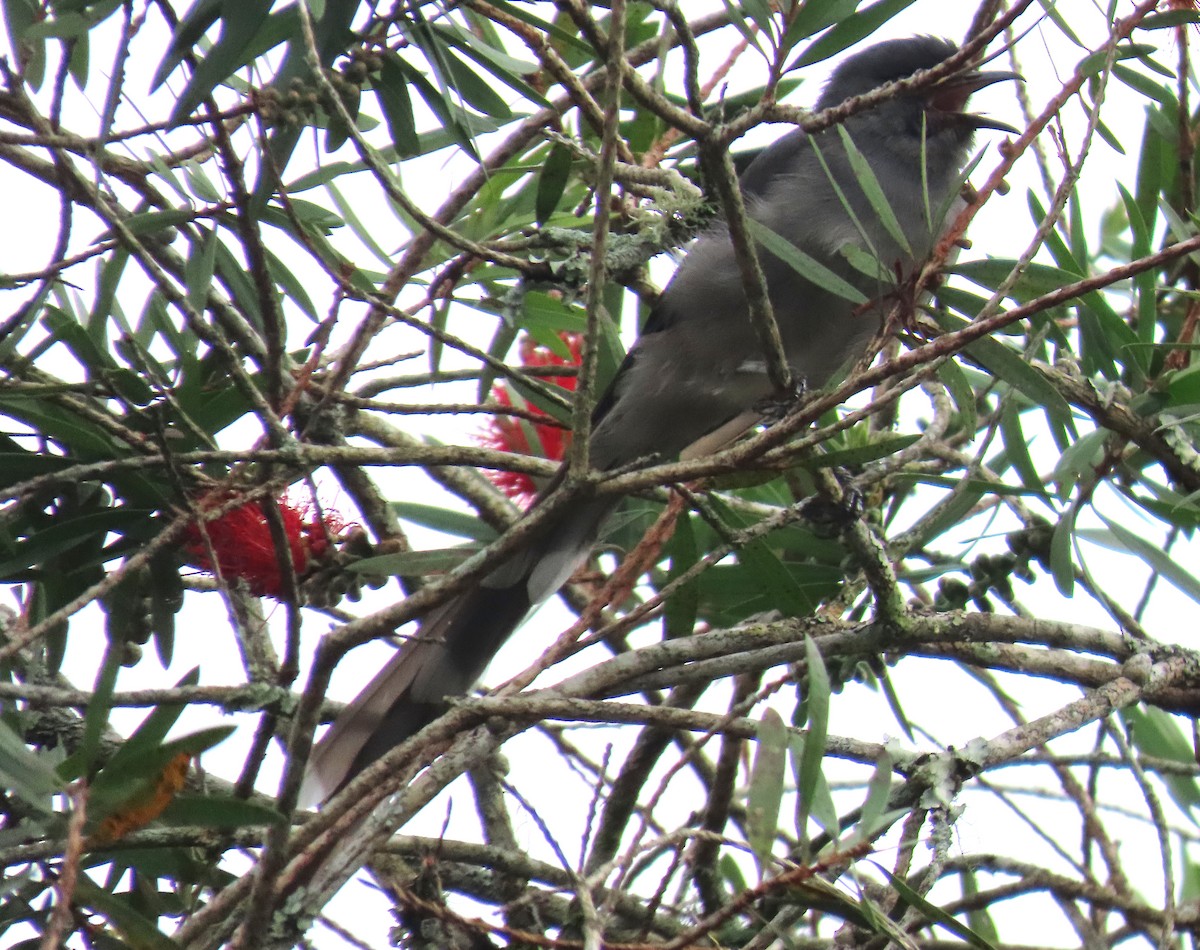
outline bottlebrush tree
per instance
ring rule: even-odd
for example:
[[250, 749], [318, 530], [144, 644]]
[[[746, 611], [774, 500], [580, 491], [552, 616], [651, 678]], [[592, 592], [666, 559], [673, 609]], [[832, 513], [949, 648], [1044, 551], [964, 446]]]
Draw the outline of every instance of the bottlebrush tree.
[[[1180, 946], [1200, 932], [1196, 855], [1197, 573], [1200, 272], [1194, 3], [1129, 0], [1093, 4], [930, 0], [610, 0], [414, 0], [390, 5], [343, 0], [1, 0], [6, 47], [0, 50], [0, 584], [0, 946], [29, 948], [526, 947], [530, 948]], [[1024, 74], [971, 100], [1021, 132], [980, 134], [953, 230], [921, 273], [894, 275], [895, 311], [876, 358], [807, 391], [771, 425], [712, 455], [554, 479], [683, 248], [716, 219], [739, 225], [734, 168], [774, 135], [846, 117], [807, 111], [836, 58], [885, 37], [932, 32], [953, 37], [969, 60]], [[405, 754], [311, 812], [296, 804], [313, 737], [429, 610], [481, 579], [494, 552], [521, 540], [521, 509], [552, 482], [558, 504], [592, 491], [622, 496], [589, 562], [494, 662], [479, 694], [459, 699]]]

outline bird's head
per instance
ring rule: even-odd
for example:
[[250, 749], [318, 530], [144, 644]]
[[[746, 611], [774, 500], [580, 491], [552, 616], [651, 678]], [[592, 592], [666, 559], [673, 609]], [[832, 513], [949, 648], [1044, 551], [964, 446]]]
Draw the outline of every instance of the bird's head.
[[[943, 151], [955, 163], [969, 145], [976, 129], [988, 128], [1017, 133], [1011, 125], [965, 110], [971, 94], [997, 82], [1022, 78], [1014, 72], [967, 69], [928, 85], [902, 93], [854, 115], [846, 124], [856, 142], [861, 135], [884, 139], [899, 153], [925, 149]], [[815, 107], [819, 111], [937, 65], [958, 51], [954, 42], [929, 35], [879, 42], [844, 60], [835, 70]]]

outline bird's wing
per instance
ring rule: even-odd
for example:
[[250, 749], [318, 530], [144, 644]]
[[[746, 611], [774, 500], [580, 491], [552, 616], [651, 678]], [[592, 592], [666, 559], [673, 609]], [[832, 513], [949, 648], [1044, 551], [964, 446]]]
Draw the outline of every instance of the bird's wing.
[[[769, 145], [743, 156], [738, 163], [743, 167], [738, 182], [753, 215], [754, 205], [768, 198], [770, 192], [807, 160], [809, 152], [808, 137], [803, 130], [796, 128]], [[639, 339], [665, 331], [687, 318], [687, 310], [676, 302], [668, 287], [640, 329]], [[594, 425], [600, 422], [613, 407], [617, 398], [621, 376], [631, 368], [638, 356], [636, 344], [627, 354], [610, 384], [596, 403], [592, 419]], [[718, 223], [698, 238], [697, 243], [706, 242], [716, 246], [708, 248], [709, 253], [726, 256], [732, 261], [733, 251], [722, 223]]]

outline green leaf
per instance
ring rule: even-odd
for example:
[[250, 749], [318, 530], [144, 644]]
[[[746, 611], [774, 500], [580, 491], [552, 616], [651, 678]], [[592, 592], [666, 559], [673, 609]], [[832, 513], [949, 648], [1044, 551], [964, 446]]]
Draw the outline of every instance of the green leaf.
[[109, 629], [103, 662], [97, 676], [85, 715], [83, 736], [80, 745], [63, 764], [60, 774], [73, 780], [89, 773], [99, 757], [105, 728], [108, 724], [112, 697], [121, 668], [124, 651], [124, 643], [115, 637], [115, 631]]
[[444, 35], [435, 30], [423, 20], [414, 19], [409, 35], [421, 49], [431, 66], [438, 81], [442, 96], [447, 97], [453, 92], [483, 114], [502, 120], [510, 119], [513, 115], [507, 104], [488, 83], [466, 65], [448, 45]]
[[[1192, 742], [1186, 737], [1173, 716], [1155, 707], [1141, 705], [1122, 708], [1118, 713], [1130, 731], [1132, 744], [1138, 751], [1148, 756], [1169, 760], [1191, 768], [1195, 766], [1195, 752]], [[1194, 777], [1163, 772], [1159, 777], [1178, 806], [1196, 823], [1195, 809], [1200, 805], [1200, 787]]]
[[337, 95], [348, 119], [344, 118], [341, 111], [333, 107], [318, 114], [314, 122], [318, 127], [323, 125], [326, 130], [324, 148], [327, 153], [336, 152], [349, 140], [351, 127], [366, 131], [369, 121], [367, 116], [360, 114], [363, 91], [359, 86], [350, 85], [337, 89]]
[[960, 365], [953, 361], [945, 361], [937, 369], [938, 378], [946, 387], [954, 401], [955, 408], [960, 418], [959, 424], [963, 431], [975, 431], [977, 423], [976, 395], [966, 375]]
[[572, 54], [567, 58], [570, 62], [572, 55], [577, 61], [590, 60], [593, 52], [590, 46], [574, 34], [562, 28], [555, 23], [539, 17], [530, 12], [526, 3], [515, 3], [508, 0], [491, 0], [491, 5], [513, 17], [534, 27], [552, 41], [552, 45], [562, 53]]
[[100, 264], [95, 302], [86, 322], [86, 326], [94, 338], [94, 346], [104, 346], [105, 340], [106, 321], [113, 313], [114, 306], [119, 306], [115, 298], [130, 256], [128, 251], [120, 247], [108, 258]]
[[186, 262], [184, 274], [188, 301], [191, 307], [199, 313], [203, 313], [207, 306], [207, 300], [214, 272], [218, 240], [214, 230], [202, 229], [198, 248], [194, 244]]
[[[540, 342], [544, 340], [547, 345], [553, 345], [552, 341], [558, 339], [559, 332], [582, 332], [585, 328], [586, 315], [582, 308], [570, 305], [557, 297], [553, 297], [544, 291], [532, 290], [525, 292], [521, 300], [520, 315], [520, 327], [531, 334]], [[617, 361], [624, 355], [620, 352]]]
[[[663, 610], [664, 639], [669, 639], [694, 634], [700, 599], [700, 585], [694, 580], [679, 588], [666, 600]], [[691, 518], [685, 511], [677, 519], [674, 531], [666, 546], [666, 552], [671, 557], [667, 580], [671, 582], [695, 565], [701, 556]]]
[[888, 285], [894, 281], [894, 274], [888, 270], [877, 254], [869, 252], [854, 244], [846, 244], [836, 250], [856, 271], [865, 276], [871, 281], [883, 285]]
[[51, 37], [78, 41], [86, 38], [91, 29], [104, 21], [122, 6], [122, 0], [101, 0], [80, 12], [63, 11], [64, 4], [58, 4], [60, 12], [52, 19], [40, 18], [29, 24], [22, 32], [25, 40]]
[[175, 627], [175, 616], [183, 607], [184, 587], [176, 557], [172, 552], [166, 552], [152, 558], [149, 565], [151, 585], [150, 624], [157, 655], [163, 668], [169, 668], [172, 662]]
[[1149, 492], [1149, 496], [1137, 493], [1127, 486], [1120, 486], [1121, 493], [1135, 504], [1145, 509], [1158, 519], [1190, 530], [1200, 527], [1200, 507], [1193, 498], [1186, 497], [1166, 486], [1157, 483], [1143, 474], [1139, 487]]
[[1000, 418], [1000, 427], [1007, 457], [1020, 477], [1024, 486], [1033, 491], [1045, 493], [1046, 489], [1029, 452], [1029, 441], [1024, 433], [1021, 422], [1021, 411], [1010, 402], [1003, 407]]
[[749, 779], [747, 807], [747, 841], [758, 862], [761, 875], [771, 863], [773, 846], [777, 834], [779, 813], [782, 801], [786, 770], [787, 728], [775, 709], [766, 708], [758, 725], [755, 756]]
[[20, 56], [23, 61], [25, 82], [34, 90], [39, 89], [43, 79], [46, 60], [46, 44], [43, 38], [31, 34], [31, 30], [45, 16], [43, 4], [34, 0], [3, 0], [2, 7], [9, 40], [9, 48]]
[[783, 43], [784, 49], [790, 49], [801, 40], [807, 38], [852, 15], [857, 7], [860, 0], [806, 0], [799, 8], [788, 28]]
[[237, 729], [234, 725], [207, 728], [157, 745], [137, 743], [134, 749], [125, 754], [122, 750], [105, 764], [92, 782], [89, 819], [100, 820], [136, 795], [139, 790], [156, 783], [166, 767], [180, 754], [196, 756], [222, 742]]
[[993, 486], [973, 480], [955, 480], [949, 497], [939, 503], [935, 512], [922, 523], [914, 545], [919, 548], [938, 537], [945, 531], [953, 529], [984, 495], [992, 491]]
[[1073, 190], [1069, 196], [1068, 201], [1069, 219], [1070, 223], [1068, 236], [1070, 241], [1073, 256], [1080, 261], [1087, 261], [1091, 259], [1087, 244], [1087, 230], [1083, 218], [1083, 209], [1078, 190]]
[[444, 573], [458, 566], [467, 558], [478, 551], [479, 547], [466, 545], [451, 548], [392, 553], [366, 558], [349, 564], [345, 567], [349, 572], [410, 577]]
[[551, 148], [537, 178], [537, 187], [535, 207], [535, 219], [538, 224], [544, 224], [557, 209], [570, 177], [573, 159], [569, 150], [560, 143], [555, 143]]
[[885, 876], [904, 902], [918, 910], [933, 924], [944, 928], [963, 940], [967, 946], [981, 950], [997, 950], [996, 945], [974, 931], [968, 926], [925, 899], [902, 880], [877, 863], [872, 861]]
[[880, 27], [912, 4], [915, 0], [880, 0], [873, 4], [841, 19], [819, 39], [810, 45], [800, 57], [787, 67], [787, 71], [811, 65], [829, 58], [876, 32]]
[[[813, 781], [812, 798], [803, 802], [805, 812], [801, 815], [800, 800], [797, 801], [796, 829], [797, 833], [806, 835], [802, 846], [807, 849], [807, 822], [809, 817], [830, 836], [832, 849], [836, 851], [841, 849], [840, 837], [841, 828], [837, 809], [833, 801], [831, 789], [822, 768]], [[801, 764], [806, 755], [809, 744], [807, 737], [801, 734], [793, 732], [790, 737], [790, 754], [796, 785], [800, 784], [802, 777]]]
[[[1079, 280], [1082, 275], [1077, 272], [1045, 264], [1029, 263], [1022, 268], [1020, 276], [1008, 292], [1012, 298], [1023, 303], [1044, 295]], [[1000, 258], [988, 258], [958, 263], [948, 270], [952, 273], [960, 275], [992, 291], [1008, 280], [1018, 264], [1016, 260]]]
[[1049, 19], [1058, 27], [1061, 32], [1077, 46], [1086, 50], [1091, 48], [1081, 40], [1070, 27], [1067, 21], [1058, 9], [1058, 0], [1038, 0], [1039, 4]]
[[748, 890], [749, 885], [742, 871], [735, 858], [730, 853], [722, 853], [717, 865], [722, 879], [732, 893], [740, 893]]
[[[732, 625], [744, 621], [747, 615], [762, 611], [778, 609], [778, 595], [774, 587], [758, 586], [758, 579], [750, 567], [736, 563], [731, 565], [720, 565], [707, 571], [700, 582], [702, 586], [701, 615], [716, 626]], [[845, 573], [836, 563], [828, 564], [788, 564], [792, 574], [790, 582], [809, 605], [808, 612], [817, 604], [835, 594], [844, 581]]]
[[468, 538], [485, 544], [495, 540], [499, 536], [495, 530], [476, 516], [432, 505], [428, 505], [415, 502], [394, 501], [389, 504], [396, 516], [404, 521], [456, 536]]
[[60, 456], [22, 451], [0, 451], [0, 487], [6, 487], [36, 477], [47, 476], [78, 464], [73, 460]]
[[1109, 434], [1106, 430], [1098, 429], [1084, 435], [1073, 442], [1062, 451], [1051, 477], [1053, 481], [1062, 486], [1064, 490], [1077, 482], [1080, 476], [1094, 469], [1102, 456]]
[[538, 68], [536, 64], [512, 57], [470, 32], [453, 23], [445, 25], [435, 23], [430, 25], [432, 31], [438, 33], [448, 44], [452, 45], [521, 96], [534, 103], [540, 108], [548, 108], [552, 105], [543, 95], [520, 77], [536, 73]]
[[902, 705], [887, 668], [886, 667], [879, 673], [879, 680], [884, 696], [893, 715], [909, 742], [915, 742], [914, 731], [910, 721]]
[[1075, 525], [1078, 509], [1073, 505], [1054, 528], [1051, 540], [1050, 569], [1057, 588], [1064, 597], [1072, 597], [1074, 589], [1074, 563], [1072, 553], [1072, 548]]
[[[198, 65], [180, 95], [170, 117], [171, 124], [176, 124], [186, 119], [199, 104], [210, 95], [216, 86], [223, 82], [252, 57], [251, 51], [256, 48], [256, 40], [274, 24], [268, 15], [274, 0], [237, 0], [237, 2], [222, 2], [220, 10], [221, 28], [219, 38]], [[161, 74], [171, 56], [160, 67]], [[206, 6], [205, 15], [210, 12]]]
[[1079, 529], [1075, 535], [1102, 545], [1112, 550], [1125, 551], [1134, 555], [1146, 563], [1155, 574], [1167, 580], [1184, 594], [1195, 602], [1200, 603], [1200, 580], [1175, 561], [1160, 545], [1152, 543], [1120, 524], [1096, 512], [1107, 528], [1107, 532], [1096, 529]]
[[741, 0], [741, 6], [743, 15], [751, 20], [758, 29], [760, 33], [770, 41], [773, 40], [775, 29], [775, 22], [770, 5], [764, 0]]
[[473, 138], [475, 131], [488, 131], [492, 129], [475, 125], [467, 114], [445, 99], [435, 86], [416, 68], [400, 57], [394, 57], [394, 63], [409, 85], [415, 88], [421, 97], [442, 123], [443, 130], [449, 133], [451, 140], [459, 145], [469, 156], [478, 161], [479, 157]]
[[32, 567], [37, 567], [69, 551], [96, 542], [110, 532], [132, 529], [143, 523], [149, 514], [146, 510], [123, 507], [97, 509], [77, 516], [61, 516], [55, 524], [39, 529], [27, 538], [14, 544], [0, 563], [0, 578], [6, 578]]
[[[985, 337], [974, 341], [964, 348], [964, 352], [985, 369], [1028, 398], [1033, 404], [1043, 407], [1052, 423], [1064, 427], [1070, 422], [1071, 410], [1064, 397], [1019, 353], [995, 339]], [[939, 325], [950, 332], [966, 326], [967, 322], [944, 311], [934, 311], [932, 315]]]
[[754, 219], [747, 219], [751, 236], [767, 250], [815, 285], [857, 305], [867, 303], [868, 299], [864, 294], [812, 257], [781, 236]]
[[1140, 20], [1138, 24], [1138, 30], [1150, 30], [1171, 28], [1191, 24], [1200, 23], [1200, 11], [1186, 8], [1150, 14]]
[[972, 869], [962, 868], [960, 872], [963, 898], [971, 908], [966, 911], [968, 926], [982, 938], [992, 942], [999, 942], [1000, 938], [996, 925], [992, 919], [988, 903], [976, 901], [980, 892], [976, 875]]
[[51, 338], [60, 341], [86, 370], [90, 379], [99, 382], [107, 382], [122, 396], [135, 405], [146, 406], [154, 397], [154, 393], [142, 378], [127, 368], [118, 364], [109, 353], [101, 349], [93, 337], [74, 317], [57, 307], [48, 306], [42, 318], [42, 324], [51, 332]]
[[259, 329], [263, 327], [259, 296], [257, 289], [247, 273], [244, 265], [223, 242], [217, 239], [214, 243], [215, 253], [215, 273], [219, 275], [222, 282], [245, 319], [252, 325]]
[[[816, 608], [816, 602], [809, 592], [799, 585], [795, 577], [763, 538], [757, 538], [738, 548], [737, 569], [745, 584], [765, 597], [767, 602], [786, 616], [806, 616]], [[719, 515], [729, 523], [739, 527], [745, 527], [745, 519], [720, 501], [716, 496], [711, 496], [710, 502]]]
[[1114, 65], [1113, 74], [1126, 85], [1145, 96], [1170, 109], [1178, 109], [1178, 102], [1176, 96], [1166, 85], [1156, 82], [1143, 73], [1118, 63]]
[[380, 263], [385, 266], [390, 266], [392, 257], [377, 241], [374, 235], [375, 227], [366, 225], [359, 216], [354, 203], [345, 198], [335, 182], [331, 181], [324, 185], [338, 211], [355, 235], [375, 256]]
[[[151, 711], [107, 763], [107, 767], [120, 771], [126, 767], [126, 761], [146, 750], [155, 749], [159, 747], [187, 707], [186, 703], [162, 703]], [[194, 667], [175, 683], [175, 689], [194, 686], [199, 682], [199, 667]]]
[[197, 160], [189, 159], [182, 164], [185, 179], [190, 190], [191, 195], [203, 201], [214, 204], [221, 200], [221, 194], [207, 175], [202, 164]]
[[55, 795], [64, 791], [64, 784], [55, 770], [46, 763], [45, 758], [31, 751], [5, 720], [0, 719], [0, 784], [27, 805], [47, 817], [55, 815], [52, 799]]
[[398, 157], [407, 158], [419, 154], [420, 148], [412, 105], [408, 90], [408, 81], [404, 71], [398, 64], [400, 57], [389, 51], [383, 54], [379, 81], [375, 86], [375, 91], [386, 121]]
[[[1085, 76], [1098, 74], [1104, 69], [1109, 55], [1109, 50], [1099, 50], [1084, 58], [1079, 64], [1076, 70]], [[1156, 47], [1145, 44], [1121, 43], [1116, 48], [1114, 62], [1126, 59], [1146, 56], [1156, 51]]]
[[270, 277], [310, 320], [317, 322], [319, 318], [316, 308], [303, 282], [297, 278], [281, 259], [268, 249], [264, 248], [264, 255]]
[[161, 820], [168, 825], [209, 827], [233, 829], [251, 826], [286, 824], [286, 818], [275, 809], [261, 803], [219, 795], [177, 795], [160, 815]]
[[858, 833], [856, 839], [864, 841], [871, 840], [878, 828], [879, 820], [885, 815], [891, 794], [893, 763], [891, 755], [885, 750], [877, 761], [875, 770], [867, 786], [867, 796], [861, 811]]
[[149, 347], [154, 335], [161, 337], [177, 361], [175, 368], [177, 372], [186, 375], [194, 373], [198, 364], [199, 339], [193, 334], [186, 333], [169, 316], [163, 295], [160, 290], [155, 290], [148, 298], [139, 325], [139, 336], [144, 337], [143, 346]]
[[[802, 709], [807, 732], [803, 739], [801, 752], [796, 760], [797, 780], [797, 805], [796, 830], [803, 840], [807, 840], [807, 822], [820, 800], [820, 783], [824, 782], [823, 761], [826, 748], [831, 691], [830, 681], [819, 648], [811, 637], [805, 636], [806, 675], [802, 685], [803, 691]], [[836, 832], [836, 813], [832, 830], [827, 825], [828, 817], [821, 821], [831, 832]]]
[[883, 458], [888, 458], [919, 441], [921, 437], [917, 435], [872, 434], [869, 441], [863, 444], [842, 447], [834, 446], [828, 451], [818, 456], [803, 460], [803, 466], [810, 470], [843, 467], [852, 468], [868, 464]]
[[80, 874], [75, 882], [75, 899], [80, 907], [90, 909], [109, 922], [127, 943], [138, 950], [179, 950], [179, 945], [156, 928], [153, 922], [134, 909], [131, 898], [133, 894], [114, 894], [100, 887], [85, 875]]
[[[728, 121], [761, 103], [769, 95], [781, 101], [802, 85], [802, 80], [797, 78], [784, 78], [779, 81], [770, 92], [765, 85], [759, 85], [735, 92], [731, 90], [716, 103], [706, 106], [704, 116], [714, 121]], [[742, 148], [739, 140], [730, 153], [739, 176], [766, 147]], [[682, 109], [689, 108], [686, 96], [672, 93], [669, 89], [663, 89], [659, 93], [671, 103]], [[698, 168], [692, 161], [679, 164], [676, 168], [688, 178], [694, 179], [700, 173]], [[655, 134], [661, 134], [661, 126], [655, 126]]]
[[760, 44], [758, 35], [748, 22], [740, 9], [730, 0], [722, 0], [726, 10], [729, 22], [742, 36], [747, 43], [766, 58], [766, 54]]
[[0, 392], [0, 412], [26, 423], [47, 437], [53, 439], [79, 457], [86, 459], [124, 457], [127, 453], [126, 447], [118, 443], [100, 426], [44, 399], [33, 396], [19, 396]]
[[176, 27], [166, 54], [151, 80], [150, 91], [156, 90], [182, 61], [217, 19], [221, 8], [225, 0], [197, 0]]
[[856, 179], [863, 191], [880, 222], [900, 248], [911, 255], [911, 247], [894, 211], [884, 192], [874, 171], [865, 157], [854, 143], [845, 125], [838, 125], [837, 129]]

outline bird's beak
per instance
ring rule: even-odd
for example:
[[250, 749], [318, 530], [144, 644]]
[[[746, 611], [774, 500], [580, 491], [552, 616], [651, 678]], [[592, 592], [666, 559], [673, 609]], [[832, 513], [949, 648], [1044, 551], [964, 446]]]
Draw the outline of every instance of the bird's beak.
[[1012, 80], [1024, 81], [1020, 74], [1010, 71], [971, 71], [950, 78], [934, 86], [929, 93], [929, 104], [936, 111], [977, 129], [985, 128], [1017, 134], [1019, 130], [1008, 124], [982, 115], [964, 111], [967, 101], [971, 95], [981, 89], [999, 82]]

